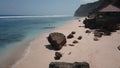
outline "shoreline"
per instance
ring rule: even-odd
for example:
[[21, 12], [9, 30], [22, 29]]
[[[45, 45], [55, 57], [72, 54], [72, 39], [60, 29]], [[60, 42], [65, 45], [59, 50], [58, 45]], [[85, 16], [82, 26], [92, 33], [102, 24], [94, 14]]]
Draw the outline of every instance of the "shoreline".
[[[80, 26], [85, 26], [82, 23], [82, 22], [84, 18], [80, 18], [81, 22], [80, 22], [77, 20], [73, 20], [67, 23], [62, 26], [58, 27], [53, 30], [42, 35], [36, 39], [31, 42], [30, 45], [30, 51], [27, 56], [24, 57], [19, 63], [14, 66], [14, 68], [41, 68], [39, 67], [48, 68], [51, 61], [52, 62], [83, 62], [85, 61], [89, 63], [90, 64], [90, 68], [116, 68], [120, 67], [119, 65], [120, 59], [119, 60], [120, 55], [118, 50], [117, 49], [118, 44], [119, 46], [119, 41], [117, 40], [120, 40], [119, 33], [120, 31], [117, 32], [112, 34], [111, 36], [103, 36], [103, 37], [98, 40], [100, 41], [95, 41], [93, 40], [94, 36], [91, 32], [91, 34], [86, 34], [85, 31], [89, 29], [82, 27], [77, 27]], [[63, 47], [59, 52], [63, 53], [63, 57], [59, 60], [54, 60], [54, 55], [56, 51], [47, 49], [45, 46], [50, 44], [49, 43], [46, 38], [49, 34], [49, 33], [54, 32], [58, 32], [62, 33], [66, 36], [72, 32], [72, 31], [76, 31], [75, 37], [72, 39], [67, 39], [67, 45], [67, 46]], [[78, 41], [79, 43], [72, 47], [70, 46], [68, 46], [68, 44], [71, 44], [73, 40], [76, 40], [80, 34], [83, 38], [83, 39]], [[71, 52], [71, 55], [68, 55], [69, 52]], [[114, 64], [114, 65], [111, 64], [115, 63]]]
[[[1, 60], [0, 58], [1, 63], [0, 61], [0, 67], [5, 68], [9, 68], [14, 67], [14, 64], [18, 64], [19, 60], [23, 58], [24, 56], [24, 52], [26, 55], [26, 51], [29, 46], [30, 44], [31, 46], [31, 42], [38, 38], [40, 36], [44, 35], [46, 33], [50, 32], [58, 27], [59, 27], [65, 24], [69, 21], [73, 19], [74, 19], [74, 17], [70, 17], [70, 20], [68, 17], [68, 20], [66, 16], [65, 18], [62, 22], [61, 20], [62, 23], [59, 23], [59, 20], [57, 20], [57, 24], [56, 22], [53, 26], [56, 26], [53, 28], [44, 28], [44, 25], [41, 29], [43, 29], [43, 33], [42, 30], [39, 30], [36, 32], [33, 31], [32, 35], [30, 31], [30, 35], [28, 32], [28, 34], [23, 40], [13, 43], [8, 44], [8, 47], [7, 45], [5, 52], [4, 50], [2, 55], [1, 53]], [[46, 27], [46, 24], [45, 26]]]
[[[29, 54], [32, 44], [31, 46], [32, 42], [33, 42], [39, 38], [40, 37], [44, 36], [44, 34], [46, 35], [52, 32], [52, 31], [57, 29], [61, 27], [62, 26], [59, 26], [53, 29], [49, 29], [51, 30], [45, 32], [44, 33], [39, 35], [37, 36], [32, 40], [27, 44], [29, 45], [25, 45], [28, 47], [24, 48], [24, 51], [21, 52], [24, 52], [19, 55], [22, 56], [18, 58], [14, 64], [11, 64], [13, 65], [9, 68], [15, 68], [17, 64], [18, 65], [21, 61], [22, 63], [22, 60]], [[69, 22], [73, 20], [70, 20], [64, 24], [61, 25], [64, 26], [64, 25], [69, 23]]]

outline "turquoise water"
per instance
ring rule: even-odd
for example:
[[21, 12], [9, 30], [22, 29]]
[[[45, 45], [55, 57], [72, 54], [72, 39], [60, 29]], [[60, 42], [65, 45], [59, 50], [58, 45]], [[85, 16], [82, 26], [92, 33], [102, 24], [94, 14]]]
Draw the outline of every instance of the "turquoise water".
[[[9, 56], [8, 53], [10, 54], [10, 51], [13, 52], [17, 50], [17, 47], [24, 47], [24, 44], [26, 44], [33, 40], [36, 37], [46, 32], [50, 31], [55, 28], [61, 26], [66, 23], [70, 20], [75, 19], [75, 17], [70, 16], [58, 17], [60, 16], [56, 17], [55, 16], [53, 17], [34, 17], [30, 16], [32, 17], [26, 16], [28, 17], [20, 16], [2, 16], [4, 17], [0, 17], [0, 57]], [[3, 58], [0, 58], [0, 61], [2, 64], [1, 59]]]

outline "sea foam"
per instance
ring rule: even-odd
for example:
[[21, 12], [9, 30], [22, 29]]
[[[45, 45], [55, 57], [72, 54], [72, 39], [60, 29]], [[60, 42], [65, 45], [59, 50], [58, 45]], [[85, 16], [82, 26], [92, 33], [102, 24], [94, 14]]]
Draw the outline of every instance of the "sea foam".
[[0, 18], [33, 18], [46, 17], [72, 17], [72, 15], [47, 15], [45, 16], [0, 16]]

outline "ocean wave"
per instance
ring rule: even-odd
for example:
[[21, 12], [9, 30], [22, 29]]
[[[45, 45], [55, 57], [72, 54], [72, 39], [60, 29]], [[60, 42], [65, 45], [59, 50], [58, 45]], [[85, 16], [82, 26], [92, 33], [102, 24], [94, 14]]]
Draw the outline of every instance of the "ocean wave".
[[46, 17], [74, 17], [71, 15], [48, 15], [46, 16], [0, 16], [0, 18], [33, 18]]

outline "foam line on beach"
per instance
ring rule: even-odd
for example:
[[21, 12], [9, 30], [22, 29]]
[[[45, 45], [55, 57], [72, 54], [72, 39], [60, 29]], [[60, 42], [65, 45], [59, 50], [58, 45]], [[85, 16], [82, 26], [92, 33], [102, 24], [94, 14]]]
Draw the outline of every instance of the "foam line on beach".
[[49, 15], [47, 16], [0, 16], [0, 18], [39, 18], [42, 17], [40, 18], [45, 17], [72, 17], [72, 15]]
[[24, 60], [24, 59], [30, 52], [31, 46], [28, 46], [25, 50], [20, 59], [16, 61], [16, 63], [11, 66], [11, 68], [15, 68], [16, 66], [17, 65]]

